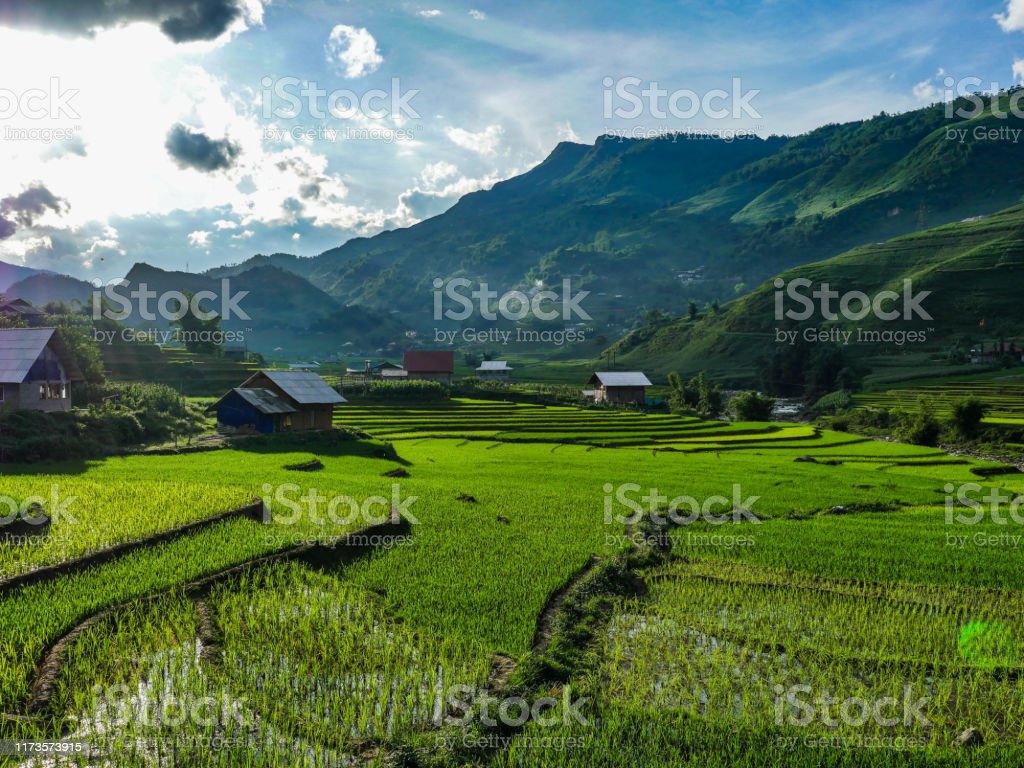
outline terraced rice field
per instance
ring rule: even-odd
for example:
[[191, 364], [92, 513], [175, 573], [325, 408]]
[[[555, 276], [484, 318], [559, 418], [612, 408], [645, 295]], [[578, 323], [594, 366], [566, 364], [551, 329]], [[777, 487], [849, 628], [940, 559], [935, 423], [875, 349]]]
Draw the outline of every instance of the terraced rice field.
[[854, 400], [859, 407], [866, 408], [915, 411], [923, 399], [938, 416], [948, 416], [954, 404], [968, 398], [978, 398], [989, 407], [989, 413], [984, 422], [995, 424], [1024, 425], [1024, 377], [1005, 375], [995, 377], [966, 378], [930, 383], [925, 383], [855, 395]]
[[428, 407], [379, 405], [347, 408], [336, 414], [336, 424], [369, 431], [381, 439], [398, 440], [458, 437], [469, 440], [492, 440], [504, 442], [576, 443], [597, 446], [689, 447], [698, 449], [717, 444], [758, 443], [814, 437], [813, 426], [750, 423], [740, 424], [672, 415], [598, 409], [587, 410], [571, 407], [551, 407], [538, 405], [454, 399], [448, 403]]
[[[1024, 758], [1020, 680], [1024, 575], [1018, 522], [983, 517], [975, 524], [947, 520], [948, 485], [977, 484], [976, 499], [993, 487], [1010, 499], [1024, 492], [1024, 475], [978, 476], [981, 463], [927, 449], [814, 430], [804, 425], [717, 423], [679, 417], [464, 401], [436, 407], [365, 406], [339, 409], [339, 423], [368, 432], [374, 439], [312, 444], [299, 451], [262, 440], [211, 453], [121, 458], [80, 465], [5, 468], [0, 484], [14, 498], [42, 495], [56, 480], [88, 499], [75, 543], [61, 550], [46, 542], [0, 546], [0, 563], [65, 566], [32, 583], [0, 588], [0, 739], [64, 737], [91, 745], [91, 756], [0, 757], [0, 765], [340, 766], [345, 765], [614, 766], [1019, 765]], [[400, 538], [376, 538], [354, 551], [343, 537], [394, 506], [408, 521]], [[207, 520], [256, 496], [270, 501], [269, 523], [240, 514], [157, 540], [182, 524]], [[516, 695], [533, 704], [559, 702], [560, 717], [516, 719]], [[142, 545], [81, 569], [74, 560], [126, 541]], [[985, 744], [968, 750], [952, 744], [970, 726], [981, 730]], [[907, 688], [923, 720], [901, 716]], [[862, 706], [881, 707], [885, 719], [860, 718]], [[322, 469], [288, 470], [316, 457]]]

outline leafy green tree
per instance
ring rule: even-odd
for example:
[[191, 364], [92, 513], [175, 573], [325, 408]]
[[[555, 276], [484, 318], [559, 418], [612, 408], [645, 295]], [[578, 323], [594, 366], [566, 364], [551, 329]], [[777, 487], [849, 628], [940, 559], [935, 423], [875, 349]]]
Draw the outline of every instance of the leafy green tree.
[[672, 411], [680, 413], [694, 413], [706, 418], [714, 418], [722, 411], [723, 397], [718, 385], [709, 385], [704, 371], [684, 383], [677, 372], [671, 372], [668, 376], [668, 381], [672, 391], [669, 397], [669, 406]]
[[179, 307], [178, 311], [184, 310], [182, 317], [171, 324], [180, 330], [183, 343], [188, 351], [196, 353], [215, 353], [219, 351], [220, 324], [221, 320], [220, 316], [215, 313], [208, 319], [201, 319], [193, 311], [192, 307], [194, 294], [186, 293], [186, 307]]
[[774, 398], [761, 395], [754, 391], [747, 391], [734, 396], [730, 401], [730, 408], [737, 420], [744, 421], [770, 421], [775, 402]]
[[954, 431], [960, 436], [969, 439], [976, 437], [980, 431], [983, 419], [989, 410], [987, 405], [979, 399], [973, 397], [959, 401], [952, 406], [951, 423]]

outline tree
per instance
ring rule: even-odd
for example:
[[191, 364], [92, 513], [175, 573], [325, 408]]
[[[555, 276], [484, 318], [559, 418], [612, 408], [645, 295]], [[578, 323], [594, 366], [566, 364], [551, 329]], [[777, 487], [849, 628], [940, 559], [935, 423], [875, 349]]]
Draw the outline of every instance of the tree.
[[735, 395], [730, 402], [730, 408], [738, 421], [770, 421], [775, 402], [774, 398], [763, 396], [753, 390]]
[[668, 374], [668, 381], [672, 391], [669, 397], [669, 407], [673, 412], [694, 413], [706, 418], [714, 418], [722, 411], [723, 397], [717, 384], [713, 386], [708, 384], [705, 372], [702, 372], [685, 383], [676, 371]]
[[698, 308], [697, 303], [691, 300], [688, 304], [687, 313], [690, 320], [693, 321], [697, 319], [698, 313]]
[[179, 307], [178, 311], [183, 311], [182, 317], [171, 324], [179, 328], [182, 341], [188, 351], [196, 353], [214, 353], [219, 350], [221, 333], [220, 328], [221, 317], [214, 312], [208, 320], [200, 319], [193, 311], [193, 294], [186, 293], [186, 307]]
[[988, 411], [988, 406], [979, 399], [971, 397], [960, 401], [953, 405], [951, 417], [952, 427], [957, 434], [968, 439], [976, 437], [980, 430], [983, 418]]

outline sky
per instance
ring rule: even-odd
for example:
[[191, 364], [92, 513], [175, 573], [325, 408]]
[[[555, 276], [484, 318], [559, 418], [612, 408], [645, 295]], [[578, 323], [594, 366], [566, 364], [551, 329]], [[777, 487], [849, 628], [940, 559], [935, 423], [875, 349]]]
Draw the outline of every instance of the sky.
[[868, 2], [678, 0], [617, 2], [278, 0], [2, 0], [0, 18], [0, 260], [94, 280], [123, 276], [136, 261], [193, 272], [278, 251], [313, 256], [353, 238], [413, 224], [445, 211], [463, 195], [524, 172], [543, 160], [560, 141], [593, 143], [602, 133], [636, 138], [684, 130], [725, 138], [745, 133], [793, 135], [831, 123], [914, 109], [961, 92], [1006, 88], [1024, 80], [1024, 0]]

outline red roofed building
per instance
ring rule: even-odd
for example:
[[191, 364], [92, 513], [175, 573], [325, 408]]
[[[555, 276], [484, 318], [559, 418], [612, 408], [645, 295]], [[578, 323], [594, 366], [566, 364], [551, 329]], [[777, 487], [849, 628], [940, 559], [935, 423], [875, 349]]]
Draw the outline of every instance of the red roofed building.
[[454, 368], [454, 351], [406, 351], [403, 358], [403, 368], [408, 374], [408, 379], [415, 379], [437, 381], [450, 386]]

